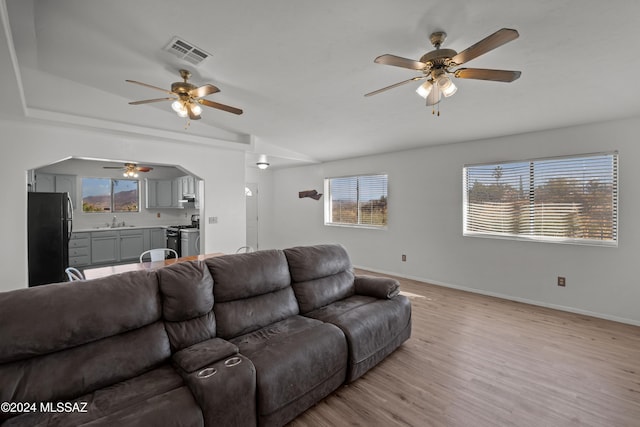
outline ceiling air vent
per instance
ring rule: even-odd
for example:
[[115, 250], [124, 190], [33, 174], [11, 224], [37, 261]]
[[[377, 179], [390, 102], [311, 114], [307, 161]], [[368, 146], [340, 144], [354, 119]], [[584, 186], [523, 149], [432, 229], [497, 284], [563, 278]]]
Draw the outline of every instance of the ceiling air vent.
[[203, 50], [184, 40], [175, 36], [165, 48], [165, 50], [194, 65], [198, 65], [199, 64], [211, 55]]

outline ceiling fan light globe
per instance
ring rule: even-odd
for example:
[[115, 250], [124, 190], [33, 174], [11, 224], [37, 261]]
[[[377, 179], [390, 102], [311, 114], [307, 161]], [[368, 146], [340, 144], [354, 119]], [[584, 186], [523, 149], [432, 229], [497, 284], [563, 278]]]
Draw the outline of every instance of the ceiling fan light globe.
[[172, 109], [176, 112], [178, 113], [184, 110], [186, 110], [185, 109], [183, 105], [180, 101], [176, 100], [171, 105]]
[[186, 118], [188, 115], [188, 113], [185, 108], [184, 110], [179, 111], [178, 110], [177, 115], [182, 118]]
[[270, 164], [267, 162], [259, 162], [255, 164], [259, 167], [258, 168], [263, 170], [268, 168]]
[[193, 104], [191, 108], [192, 113], [196, 115], [200, 115], [202, 113], [202, 109], [199, 105], [195, 104]]
[[419, 86], [416, 91], [422, 98], [426, 99], [430, 93], [433, 85], [431, 81], [426, 81], [426, 82]]
[[457, 88], [450, 78], [445, 74], [440, 74], [437, 78], [437, 82], [441, 92], [445, 97], [449, 97], [456, 93]]

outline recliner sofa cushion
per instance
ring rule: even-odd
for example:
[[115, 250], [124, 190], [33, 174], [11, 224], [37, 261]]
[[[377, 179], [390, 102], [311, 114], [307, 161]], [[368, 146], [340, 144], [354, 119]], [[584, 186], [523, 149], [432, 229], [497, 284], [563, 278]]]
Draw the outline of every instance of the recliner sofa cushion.
[[41, 355], [79, 345], [139, 328], [161, 319], [161, 301], [156, 274], [152, 272], [133, 272], [116, 275], [94, 280], [60, 284], [54, 284], [0, 293], [0, 342], [12, 344], [0, 346], [0, 363]]
[[[136, 419], [137, 425], [171, 425], [168, 419], [160, 423], [153, 423], [148, 415], [144, 415], [141, 407], [154, 397], [182, 388], [188, 392], [182, 379], [170, 365], [166, 364], [158, 368], [127, 380], [79, 397], [69, 401], [83, 406], [78, 406], [84, 412], [43, 412], [29, 413], [17, 416], [7, 421], [3, 426], [78, 426], [93, 422], [100, 424], [109, 421], [114, 425], [122, 425], [115, 422], [110, 415], [118, 412], [123, 419], [126, 412], [132, 412], [138, 415]], [[194, 419], [198, 418], [198, 412], [189, 404], [191, 410], [194, 414]], [[192, 417], [185, 413], [179, 415], [186, 421]], [[172, 411], [179, 410], [175, 404], [170, 406]], [[178, 425], [190, 425], [186, 422]], [[184, 399], [184, 403], [188, 403], [188, 399]], [[179, 395], [170, 395], [174, 398]], [[154, 406], [152, 410], [158, 410]]]
[[216, 320], [212, 310], [214, 302], [213, 285], [213, 279], [205, 263], [201, 261], [186, 262], [178, 263], [157, 270], [159, 283], [163, 298], [162, 306], [166, 329], [169, 336], [172, 351], [178, 351], [216, 336]]
[[[27, 402], [37, 402], [67, 400], [128, 379], [147, 371], [167, 361], [170, 356], [169, 341], [161, 321], [148, 326], [100, 340], [46, 355], [29, 358], [0, 365], [0, 401]], [[0, 413], [0, 421], [4, 414]]]
[[251, 253], [222, 256], [205, 260], [214, 280], [214, 310], [216, 318], [217, 336], [228, 339], [254, 331], [275, 322], [285, 319], [290, 316], [298, 314], [299, 308], [290, 284], [291, 280], [286, 260], [282, 251], [274, 250], [268, 250]]
[[334, 244], [323, 244], [311, 246], [301, 246], [284, 249], [289, 265], [290, 274], [294, 282], [303, 282], [323, 277], [329, 276], [352, 269], [351, 261], [346, 250], [342, 245]]
[[294, 282], [292, 286], [299, 303], [301, 314], [338, 326], [347, 337], [349, 352], [349, 364], [346, 382], [351, 382], [363, 374], [385, 357], [409, 337], [411, 328], [411, 307], [407, 298], [399, 294], [399, 283], [392, 279], [369, 276], [354, 276], [348, 254], [342, 245], [320, 245], [305, 247], [296, 247], [284, 250]]
[[295, 315], [276, 323], [230, 340], [240, 348], [240, 353], [248, 357], [255, 366], [257, 374], [257, 405], [259, 425], [278, 426], [286, 423], [340, 386], [344, 382], [346, 371], [347, 345], [343, 333], [333, 325], [301, 316]]
[[[33, 402], [68, 400], [141, 374], [168, 361], [170, 354], [169, 340], [161, 319], [161, 298], [155, 272], [139, 271], [115, 275], [96, 280], [47, 285], [7, 292], [0, 295], [0, 401]], [[0, 421], [16, 414], [0, 413]]]
[[213, 279], [203, 261], [193, 261], [173, 264], [157, 271], [160, 288], [162, 292], [163, 302], [163, 319], [174, 322], [188, 320], [205, 315], [212, 310], [214, 302], [213, 287]]
[[334, 324], [340, 328], [346, 336], [349, 346], [349, 370], [347, 374], [347, 382], [351, 382], [363, 374], [389, 354], [409, 337], [411, 328], [411, 308], [409, 299], [403, 295], [399, 295], [392, 299], [379, 299], [367, 296], [356, 295], [306, 314], [309, 317]]
[[313, 246], [288, 248], [284, 250], [286, 256], [293, 281], [292, 286], [299, 305], [301, 314], [305, 314], [316, 309], [355, 294], [354, 276], [350, 259], [344, 247], [340, 245], [318, 245]]

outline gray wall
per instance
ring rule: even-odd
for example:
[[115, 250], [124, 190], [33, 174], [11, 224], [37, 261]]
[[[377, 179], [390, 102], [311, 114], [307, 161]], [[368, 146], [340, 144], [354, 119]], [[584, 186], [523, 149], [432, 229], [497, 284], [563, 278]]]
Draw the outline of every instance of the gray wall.
[[[274, 171], [262, 177], [260, 184], [270, 195], [269, 224], [262, 224], [262, 247], [287, 247], [292, 245], [337, 242], [346, 246], [355, 265], [439, 284], [598, 316], [640, 325], [640, 285], [636, 268], [640, 254], [640, 211], [640, 145], [637, 137], [640, 132], [640, 118], [624, 120], [408, 151], [327, 163], [319, 165]], [[620, 155], [619, 246], [614, 248], [462, 237], [462, 168], [464, 164], [525, 159], [606, 151], [618, 150]], [[387, 231], [323, 226], [324, 197], [319, 201], [297, 198], [298, 191], [312, 189], [323, 190], [323, 179], [327, 177], [385, 172], [389, 175], [389, 222]], [[556, 276], [566, 276], [567, 288], [556, 286]], [[401, 254], [407, 254], [407, 262], [401, 262]]]

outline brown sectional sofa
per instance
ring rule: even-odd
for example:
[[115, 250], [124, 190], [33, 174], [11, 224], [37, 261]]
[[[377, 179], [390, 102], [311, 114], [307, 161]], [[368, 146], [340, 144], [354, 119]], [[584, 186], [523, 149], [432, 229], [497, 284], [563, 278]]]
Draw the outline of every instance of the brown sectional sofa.
[[89, 281], [48, 285], [0, 293], [0, 402], [9, 402], [17, 412], [0, 411], [0, 422], [8, 426], [63, 425], [110, 426], [114, 425], [195, 426], [278, 426], [288, 422], [346, 382], [354, 381], [409, 338], [411, 329], [411, 309], [408, 298], [398, 294], [398, 283], [394, 280], [354, 275], [346, 249], [338, 245], [322, 245], [221, 256], [201, 262], [180, 263], [154, 271], [132, 272]]

